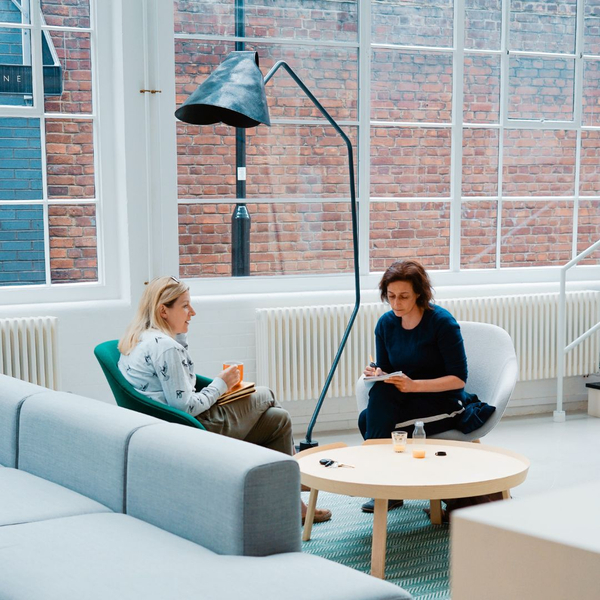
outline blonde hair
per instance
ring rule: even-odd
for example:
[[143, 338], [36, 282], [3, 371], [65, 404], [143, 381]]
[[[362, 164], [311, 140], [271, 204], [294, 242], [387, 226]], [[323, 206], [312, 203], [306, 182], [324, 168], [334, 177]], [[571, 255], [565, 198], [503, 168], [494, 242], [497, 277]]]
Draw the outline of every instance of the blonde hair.
[[172, 276], [163, 276], [154, 279], [147, 285], [140, 301], [136, 315], [126, 330], [118, 345], [121, 354], [128, 355], [138, 343], [143, 332], [149, 329], [156, 329], [172, 337], [176, 337], [167, 322], [160, 315], [161, 306], [171, 307], [180, 296], [189, 291], [188, 287]]

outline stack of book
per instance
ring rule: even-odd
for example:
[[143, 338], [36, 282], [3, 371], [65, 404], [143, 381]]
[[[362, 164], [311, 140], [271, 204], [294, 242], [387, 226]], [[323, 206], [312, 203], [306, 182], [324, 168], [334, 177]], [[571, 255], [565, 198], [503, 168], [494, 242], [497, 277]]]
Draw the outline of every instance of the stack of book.
[[222, 395], [217, 401], [217, 405], [223, 405], [246, 397], [250, 395], [256, 391], [255, 384], [254, 382], [241, 382], [227, 392]]

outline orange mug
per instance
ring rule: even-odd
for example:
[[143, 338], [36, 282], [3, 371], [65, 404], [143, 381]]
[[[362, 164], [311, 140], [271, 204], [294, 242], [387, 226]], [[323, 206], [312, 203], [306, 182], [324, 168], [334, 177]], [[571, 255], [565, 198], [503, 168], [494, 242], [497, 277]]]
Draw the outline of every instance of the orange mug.
[[244, 367], [244, 366], [243, 362], [237, 361], [226, 361], [223, 365], [223, 370], [224, 370], [232, 366], [237, 366], [240, 374], [240, 382], [243, 381]]

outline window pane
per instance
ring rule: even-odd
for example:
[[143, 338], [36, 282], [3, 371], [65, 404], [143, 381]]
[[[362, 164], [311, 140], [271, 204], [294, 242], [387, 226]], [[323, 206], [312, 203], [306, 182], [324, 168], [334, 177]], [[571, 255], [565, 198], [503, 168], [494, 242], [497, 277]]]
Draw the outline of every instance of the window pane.
[[576, 131], [532, 130], [507, 130], [504, 137], [503, 194], [515, 196], [565, 196], [574, 194]]
[[95, 198], [93, 124], [91, 120], [47, 119], [46, 124], [46, 150], [48, 198]]
[[[281, 125], [273, 123], [271, 127], [260, 127], [247, 130], [246, 147], [247, 180], [246, 185], [247, 197], [277, 198], [332, 197], [350, 197], [350, 180], [346, 145], [339, 134], [329, 125]], [[235, 197], [235, 129], [223, 126], [186, 126], [181, 128], [178, 140], [178, 178], [180, 198]], [[356, 128], [342, 128], [352, 141], [356, 175]]]
[[29, 106], [33, 105], [32, 94], [31, 54], [30, 32], [25, 30], [8, 28], [0, 28], [0, 105]]
[[600, 55], [600, 5], [597, 0], [585, 0], [584, 19], [584, 53], [591, 54]]
[[[358, 25], [357, 0], [329, 0], [325, 3], [319, 0], [304, 0], [300, 2], [289, 0], [271, 0], [270, 2], [246, 0], [245, 7], [244, 34], [249, 37], [272, 37], [288, 39], [319, 41], [329, 40], [342, 41], [357, 41]], [[225, 0], [218, 2], [211, 0], [175, 0], [175, 33], [215, 35], [235, 35], [235, 4], [233, 0]]]
[[39, 119], [16, 118], [0, 118], [0, 200], [33, 200], [42, 198], [42, 177], [40, 139], [40, 124]]
[[583, 92], [582, 102], [583, 106], [583, 126], [600, 126], [600, 61], [584, 61]]
[[[578, 229], [577, 252], [581, 253], [600, 239], [600, 200], [590, 200], [580, 199], [579, 203], [578, 222]], [[600, 264], [600, 250], [597, 250], [588, 257], [582, 260], [579, 264]]]
[[452, 58], [451, 54], [435, 53], [407, 53], [374, 48], [372, 55], [371, 113], [374, 120], [393, 121], [403, 121], [450, 122], [452, 117]]
[[580, 162], [580, 196], [596, 196], [600, 195], [600, 131], [595, 130], [589, 131], [584, 130], [581, 133], [582, 144]]
[[42, 12], [45, 23], [48, 25], [60, 27], [78, 27], [85, 28], [90, 27], [90, 0], [41, 0]]
[[[248, 203], [247, 208], [251, 219], [250, 242], [250, 274], [264, 276], [352, 272], [353, 266], [352, 228], [349, 202], [293, 203]], [[231, 275], [231, 217], [235, 204], [179, 204], [180, 277], [210, 277]]]
[[472, 49], [486, 49], [499, 50], [501, 41], [502, 9], [502, 0], [465, 0], [465, 48]]
[[476, 123], [498, 123], [500, 107], [500, 56], [491, 56], [476, 55], [465, 57], [464, 78], [464, 99], [463, 114], [465, 122]]
[[[357, 120], [358, 86], [358, 55], [355, 49], [324, 47], [266, 45], [262, 47], [255, 47], [259, 54], [261, 70], [265, 75], [277, 61], [284, 60], [335, 120]], [[266, 92], [271, 118], [323, 118], [320, 112], [302, 90], [284, 69], [280, 68], [266, 86]]]
[[45, 282], [44, 228], [43, 207], [38, 205], [15, 204], [0, 205], [0, 286], [38, 284]]
[[463, 129], [463, 145], [462, 196], [494, 196], [498, 194], [498, 158], [499, 132], [495, 129], [488, 129], [477, 128], [475, 129]]
[[575, 49], [576, 16], [577, 0], [562, 0], [558, 2], [524, 2], [520, 0], [512, 0], [510, 6], [510, 49], [514, 50], [544, 52], [573, 53]]
[[235, 170], [236, 166], [235, 147], [235, 128], [224, 125], [200, 126], [177, 122], [177, 154], [178, 198], [205, 198], [209, 197], [228, 198], [236, 198], [236, 183]]
[[30, 15], [28, 10], [23, 11], [11, 0], [0, 0], [0, 22], [30, 24]]
[[415, 128], [401, 127], [395, 128], [373, 127], [371, 131], [371, 197], [446, 197], [450, 195], [450, 158], [451, 134], [450, 129], [434, 128]]
[[[61, 68], [60, 74], [62, 81], [55, 82], [47, 77], [45, 79], [45, 111], [50, 112], [83, 113], [92, 113], [92, 83], [90, 34], [75, 32], [58, 32], [52, 31], [50, 35], [54, 54], [52, 58], [44, 61], [45, 65], [56, 61]], [[60, 95], [53, 95], [57, 87], [63, 93]]]
[[504, 200], [502, 212], [502, 233], [501, 266], [505, 268], [562, 265], [571, 259], [572, 243], [573, 203], [569, 201], [516, 201]]
[[358, 4], [357, 0], [304, 0], [300, 2], [293, 0], [271, 0], [267, 2], [263, 0], [245, 0], [246, 20], [245, 35], [251, 37], [271, 37], [300, 40], [323, 41], [335, 41], [356, 42], [358, 37]]
[[461, 222], [461, 268], [470, 269], [495, 268], [496, 256], [497, 222], [497, 201], [475, 201], [462, 203]]
[[445, 269], [449, 267], [449, 248], [450, 204], [446, 202], [372, 202], [370, 209], [370, 271], [384, 271], [393, 261], [412, 258], [419, 260], [424, 266]]
[[[271, 128], [261, 127], [247, 131], [247, 196], [290, 198], [307, 197], [348, 198], [350, 194], [350, 182], [347, 149], [341, 137], [330, 125], [284, 125], [272, 124]], [[355, 173], [357, 152], [356, 148], [357, 128], [343, 127], [352, 142]]]
[[574, 59], [545, 58], [511, 57], [509, 73], [509, 100], [508, 119], [557, 120], [573, 121], [574, 99], [574, 76], [575, 70]]
[[96, 208], [94, 204], [69, 205], [65, 204], [49, 205], [50, 270], [52, 283], [71, 283], [85, 281], [98, 281], [97, 235], [96, 226]]
[[407, 2], [403, 0], [390, 0], [385, 2], [381, 1], [372, 2], [372, 40], [378, 43], [387, 43], [411, 45], [452, 47], [453, 41], [453, 0], [440, 0], [436, 3], [414, 2]]

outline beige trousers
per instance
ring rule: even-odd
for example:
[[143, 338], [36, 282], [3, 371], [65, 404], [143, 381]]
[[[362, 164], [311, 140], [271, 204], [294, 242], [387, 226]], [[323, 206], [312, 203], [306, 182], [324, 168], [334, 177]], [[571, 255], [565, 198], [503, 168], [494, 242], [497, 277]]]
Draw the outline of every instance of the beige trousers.
[[271, 390], [265, 387], [258, 387], [255, 393], [245, 398], [220, 406], [215, 404], [209, 409], [196, 417], [202, 424], [209, 431], [252, 443], [291, 455], [293, 454], [293, 443], [291, 419], [288, 412], [281, 407], [275, 399]]

